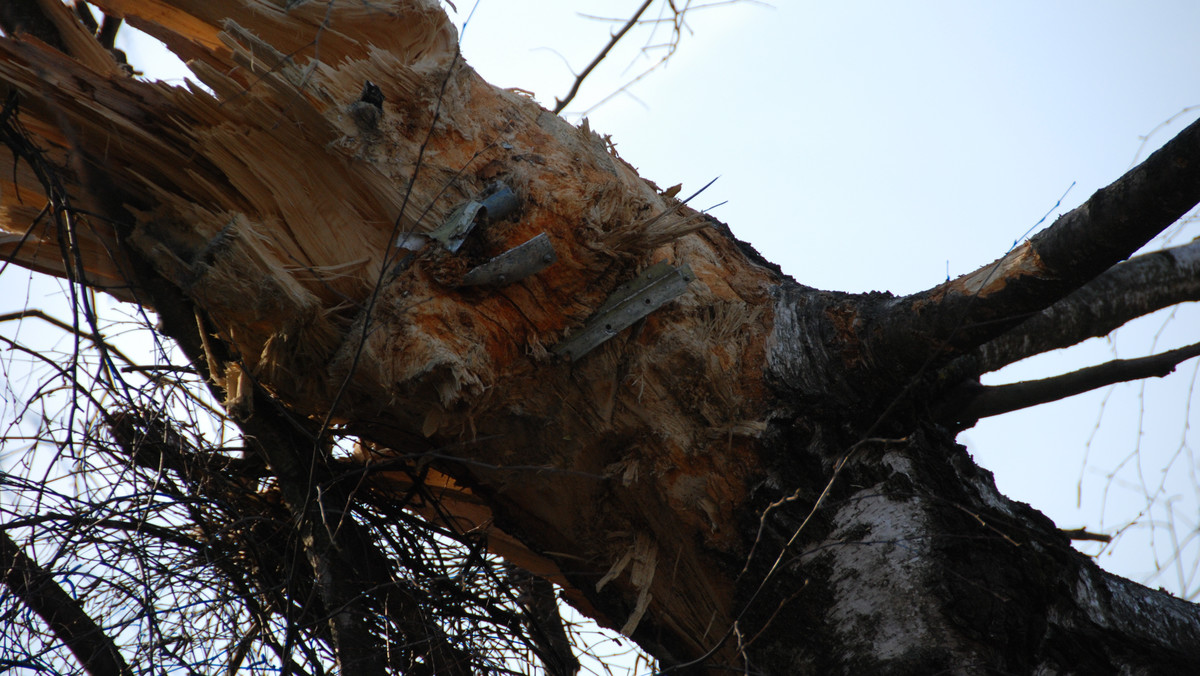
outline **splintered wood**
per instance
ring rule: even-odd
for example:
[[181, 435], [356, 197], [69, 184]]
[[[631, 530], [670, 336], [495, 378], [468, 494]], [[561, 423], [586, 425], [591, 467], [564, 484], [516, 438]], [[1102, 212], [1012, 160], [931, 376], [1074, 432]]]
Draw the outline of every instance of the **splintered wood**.
[[[125, 286], [132, 265], [144, 266], [188, 297], [238, 364], [212, 370], [227, 379], [231, 405], [244, 405], [247, 382], [259, 383], [301, 413], [338, 422], [371, 444], [372, 457], [434, 451], [471, 460], [437, 467], [455, 486], [444, 493], [464, 527], [494, 529], [493, 518], [512, 533], [494, 530], [496, 551], [587, 593], [573, 599], [590, 613], [630, 634], [648, 625], [672, 634], [672, 652], [700, 656], [717, 640], [707, 628], [732, 624], [732, 582], [713, 554], [736, 558], [747, 548], [733, 513], [757, 479], [756, 443], [766, 424], [768, 390], [760, 367], [772, 322], [768, 292], [775, 274], [749, 262], [732, 239], [707, 227], [709, 221], [644, 180], [597, 133], [570, 125], [521, 94], [490, 87], [462, 61], [453, 26], [434, 1], [287, 4], [265, 0], [107, 0], [96, 4], [166, 42], [209, 90], [138, 81], [100, 63], [86, 47], [72, 59], [30, 39], [0, 40], [0, 83], [20, 99], [14, 118], [37, 140], [43, 159], [67, 179], [68, 206], [78, 214], [74, 234], [90, 282], [128, 301], [140, 297]], [[685, 290], [573, 363], [547, 351], [596, 312], [617, 287], [658, 261], [692, 271]], [[63, 275], [56, 230], [38, 218], [46, 198], [40, 178], [4, 151], [0, 162], [15, 167], [16, 190], [1, 190], [0, 251], [29, 267]], [[513, 215], [477, 225], [456, 252], [427, 238], [460, 205], [488, 194], [498, 180], [510, 187], [520, 203]], [[466, 272], [544, 233], [557, 260], [514, 284], [456, 287]], [[601, 596], [592, 581], [627, 566], [630, 574], [605, 579]]]

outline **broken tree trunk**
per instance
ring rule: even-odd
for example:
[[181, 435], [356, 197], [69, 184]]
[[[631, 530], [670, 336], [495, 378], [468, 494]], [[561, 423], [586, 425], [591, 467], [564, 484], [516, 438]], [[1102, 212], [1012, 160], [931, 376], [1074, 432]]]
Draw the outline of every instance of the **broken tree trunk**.
[[[54, 175], [17, 162], [16, 189], [3, 192], [3, 252], [26, 267], [68, 277], [159, 311], [174, 338], [195, 345], [233, 415], [249, 419], [265, 391], [327, 432], [332, 424], [360, 439], [359, 461], [378, 465], [371, 491], [407, 489], [395, 465], [426, 469], [444, 503], [427, 514], [465, 529], [489, 529], [494, 549], [519, 566], [564, 585], [573, 604], [632, 637], [669, 667], [744, 668], [766, 673], [974, 670], [1185, 673], [1200, 666], [1200, 624], [1191, 606], [1100, 572], [1040, 514], [1004, 499], [954, 440], [938, 402], [980, 373], [960, 361], [1124, 258], [1200, 199], [1196, 128], [1144, 164], [1143, 172], [992, 266], [912, 298], [827, 293], [798, 285], [713, 220], [658, 192], [589, 129], [574, 127], [522, 95], [487, 85], [460, 59], [453, 27], [435, 3], [422, 0], [346, 6], [317, 3], [108, 0], [96, 4], [166, 42], [212, 92], [134, 81], [92, 49], [58, 51], [31, 37], [0, 40], [0, 76], [10, 121], [19, 121]], [[45, 227], [47, 185], [72, 207], [64, 229]], [[1062, 255], [1091, 234], [1096, 239], [1083, 258]], [[1122, 208], [1144, 218], [1134, 233]]]

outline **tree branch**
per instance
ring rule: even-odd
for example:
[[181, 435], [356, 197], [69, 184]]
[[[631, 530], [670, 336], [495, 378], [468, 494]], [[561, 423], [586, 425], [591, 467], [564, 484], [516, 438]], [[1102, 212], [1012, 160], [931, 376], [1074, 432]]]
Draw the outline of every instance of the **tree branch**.
[[1092, 533], [1083, 528], [1063, 530], [1061, 532], [1073, 541], [1091, 541], [1108, 543], [1112, 541], [1112, 536], [1105, 534]]
[[1087, 284], [1008, 332], [983, 345], [971, 356], [973, 375], [990, 372], [1034, 355], [1070, 346], [1092, 337], [1104, 336], [1131, 320], [1182, 302], [1200, 301], [1200, 237], [1185, 245], [1144, 254], [1113, 267]]
[[532, 638], [539, 651], [539, 656], [547, 673], [553, 676], [575, 676], [581, 669], [580, 663], [574, 655], [559, 609], [553, 585], [548, 580], [514, 568], [512, 574], [521, 578], [519, 585], [522, 592], [522, 603]]
[[595, 67], [604, 60], [609, 52], [638, 21], [642, 15], [648, 8], [654, 0], [645, 0], [630, 20], [616, 33], [612, 35], [610, 41], [584, 70], [576, 78], [565, 98], [561, 99], [556, 98], [556, 105], [553, 111], [556, 115], [561, 113], [577, 94], [580, 87]]
[[[384, 662], [389, 656], [372, 626], [371, 611], [386, 613], [403, 634], [407, 648], [401, 652], [421, 656], [440, 673], [455, 675], [470, 673], [468, 658], [448, 641], [443, 631], [430, 619], [407, 588], [391, 580], [389, 560], [366, 528], [347, 512], [355, 497], [343, 486], [332, 480], [327, 462], [319, 450], [313, 425], [290, 412], [256, 385], [252, 416], [236, 422], [257, 457], [265, 460], [277, 482], [281, 496], [299, 530], [304, 550], [315, 576], [314, 584], [324, 607], [341, 668], [357, 674], [384, 673]], [[205, 364], [204, 348], [199, 344], [195, 321], [187, 321], [185, 310], [181, 327], [173, 321], [161, 323], [163, 332], [179, 341], [192, 364]], [[164, 295], [174, 296], [174, 290], [164, 285], [156, 289], [155, 300]], [[186, 310], [191, 304], [178, 295], [171, 306]], [[229, 354], [214, 355], [221, 364], [233, 361]], [[218, 340], [209, 346], [220, 351], [224, 346]]]
[[957, 403], [947, 416], [969, 427], [977, 420], [1057, 400], [1116, 383], [1152, 377], [1163, 377], [1174, 371], [1178, 364], [1200, 354], [1200, 342], [1185, 347], [1146, 357], [1127, 360], [1116, 360], [1050, 378], [989, 387], [974, 385], [969, 388], [969, 396], [964, 400], [962, 388], [949, 398]]
[[[0, 322], [11, 321], [18, 321], [28, 318], [35, 318], [46, 322], [66, 332], [92, 342], [99, 349], [103, 349], [116, 356], [130, 368], [135, 369], [152, 367], [142, 367], [138, 365], [118, 348], [107, 341], [99, 339], [96, 335], [79, 329], [38, 309], [31, 309], [27, 308], [16, 312], [0, 314]], [[103, 346], [98, 344], [104, 342]]]
[[1200, 121], [1196, 122], [1114, 183], [1096, 192], [1089, 200], [994, 263], [932, 289], [897, 300], [887, 299], [865, 334], [871, 336], [873, 353], [907, 360], [909, 369], [918, 368], [933, 355], [943, 359], [964, 354], [1004, 333], [1081, 286], [1130, 255], [1200, 202]]
[[85, 611], [78, 601], [53, 581], [51, 574], [27, 556], [5, 531], [0, 531], [0, 568], [3, 572], [3, 579], [14, 595], [43, 619], [57, 638], [69, 648], [89, 674], [96, 676], [127, 676], [133, 674], [114, 643]]

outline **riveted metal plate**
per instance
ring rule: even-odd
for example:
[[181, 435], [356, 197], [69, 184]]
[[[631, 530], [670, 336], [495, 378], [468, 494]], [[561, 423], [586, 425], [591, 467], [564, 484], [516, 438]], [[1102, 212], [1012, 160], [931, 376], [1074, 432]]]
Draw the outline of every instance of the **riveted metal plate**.
[[513, 283], [536, 273], [558, 260], [547, 233], [542, 233], [518, 246], [508, 250], [471, 270], [465, 275], [461, 284], [465, 286], [483, 285], [502, 286]]
[[632, 324], [639, 319], [648, 315], [666, 303], [683, 294], [690, 282], [696, 277], [686, 264], [677, 268], [663, 261], [646, 269], [633, 280], [617, 288], [585, 324], [577, 332], [552, 347], [552, 352], [575, 361]]

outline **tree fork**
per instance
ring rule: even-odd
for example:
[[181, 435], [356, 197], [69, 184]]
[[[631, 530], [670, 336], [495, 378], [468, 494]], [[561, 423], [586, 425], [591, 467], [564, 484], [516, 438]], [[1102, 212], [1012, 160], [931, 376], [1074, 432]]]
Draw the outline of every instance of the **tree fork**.
[[977, 374], [994, 371], [1027, 357], [1076, 344], [1090, 338], [1104, 336], [1131, 320], [1179, 303], [1200, 301], [1200, 239], [1187, 244], [1146, 253], [1114, 266], [1069, 295], [1026, 320], [1012, 330], [982, 345], [974, 354], [964, 357], [962, 367]]
[[912, 361], [910, 369], [932, 358], [938, 366], [998, 337], [1105, 272], [1134, 253], [1200, 202], [1200, 121], [1196, 121], [1112, 184], [1096, 192], [1084, 203], [996, 261], [973, 272], [896, 302], [886, 301], [884, 311], [873, 322], [875, 350], [883, 355], [899, 354]]

